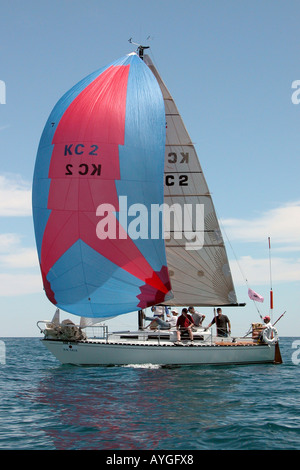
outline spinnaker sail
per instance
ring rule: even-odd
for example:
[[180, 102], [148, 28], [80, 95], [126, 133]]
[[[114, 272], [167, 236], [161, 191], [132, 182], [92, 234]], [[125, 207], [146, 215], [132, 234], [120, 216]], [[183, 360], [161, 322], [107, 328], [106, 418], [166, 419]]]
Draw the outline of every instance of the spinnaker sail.
[[[78, 83], [59, 100], [49, 117], [41, 137], [36, 160], [33, 184], [33, 213], [37, 247], [45, 292], [50, 301], [58, 307], [76, 315], [91, 317], [109, 317], [163, 302], [172, 296], [163, 237], [151, 238], [151, 225], [144, 218], [150, 213], [152, 204], [163, 204], [163, 183], [165, 140], [165, 116], [163, 99], [158, 83], [147, 66], [136, 54], [132, 53], [93, 73]], [[135, 236], [143, 224], [144, 234], [140, 237]]]

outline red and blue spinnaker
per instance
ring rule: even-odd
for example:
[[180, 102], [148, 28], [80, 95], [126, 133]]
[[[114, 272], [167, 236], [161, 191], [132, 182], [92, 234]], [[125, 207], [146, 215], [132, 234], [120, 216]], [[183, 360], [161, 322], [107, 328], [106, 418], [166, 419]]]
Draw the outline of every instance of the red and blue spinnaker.
[[[151, 205], [163, 205], [163, 187], [165, 140], [165, 113], [163, 99], [158, 83], [144, 62], [135, 54], [130, 54], [91, 74], [77, 84], [60, 99], [49, 116], [40, 140], [36, 161], [33, 184], [33, 212], [36, 241], [45, 292], [50, 301], [57, 306], [71, 313], [91, 317], [109, 317], [160, 303], [172, 297], [163, 236], [151, 237]], [[133, 237], [128, 235], [128, 225], [124, 226], [123, 220], [130, 222], [130, 215], [120, 214], [119, 197], [126, 197], [127, 207], [138, 207], [142, 204], [149, 215], [146, 225], [147, 236]], [[104, 210], [100, 218], [98, 207], [115, 209], [108, 219], [115, 229], [115, 237], [110, 234], [99, 237], [97, 226], [105, 227]]]

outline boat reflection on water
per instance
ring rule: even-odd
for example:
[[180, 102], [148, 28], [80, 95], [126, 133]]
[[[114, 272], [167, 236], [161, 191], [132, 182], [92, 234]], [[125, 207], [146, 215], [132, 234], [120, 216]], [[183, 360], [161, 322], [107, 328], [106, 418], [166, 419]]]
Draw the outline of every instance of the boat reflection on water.
[[[181, 448], [199, 448], [199, 439], [202, 433], [218, 427], [225, 420], [232, 407], [240, 407], [240, 401], [232, 401], [231, 394], [240, 380], [229, 370], [222, 367], [197, 369], [188, 367], [180, 368], [175, 367], [161, 368], [150, 364], [146, 365], [105, 368], [63, 366], [52, 370], [40, 383], [34, 400], [46, 406], [48, 415], [50, 410], [53, 421], [44, 423], [43, 429], [55, 449], [104, 450], [141, 450]], [[191, 432], [182, 433], [183, 428]]]

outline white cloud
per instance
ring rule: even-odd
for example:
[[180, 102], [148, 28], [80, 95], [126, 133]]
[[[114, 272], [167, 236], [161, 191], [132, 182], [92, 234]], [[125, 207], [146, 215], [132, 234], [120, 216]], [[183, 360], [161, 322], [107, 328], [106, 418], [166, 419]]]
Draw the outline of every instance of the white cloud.
[[31, 185], [23, 180], [20, 176], [16, 175], [0, 175], [0, 216], [4, 217], [19, 216], [31, 216], [32, 212], [31, 205]]
[[292, 244], [294, 249], [300, 250], [300, 201], [296, 201], [285, 204], [279, 207], [263, 213], [257, 217], [251, 220], [243, 219], [225, 219], [221, 221], [226, 231], [230, 240], [238, 240], [246, 242], [260, 242], [266, 240], [269, 235], [271, 238], [271, 243], [285, 245], [279, 248], [289, 252]]
[[21, 242], [22, 237], [18, 234], [14, 233], [4, 233], [0, 235], [0, 268], [36, 268], [39, 264], [37, 253], [35, 248], [26, 248], [22, 247]]
[[[34, 248], [22, 246], [22, 235], [15, 233], [0, 233], [0, 296], [16, 296], [33, 293], [41, 292], [42, 286], [41, 275], [36, 269], [39, 263], [36, 251]], [[0, 176], [0, 217], [8, 217], [31, 216], [32, 212], [31, 207], [31, 185], [23, 180], [19, 175], [11, 174], [1, 175]]]
[[[231, 270], [235, 285], [245, 285], [245, 278], [250, 285], [270, 285], [270, 269], [269, 258], [262, 258], [256, 259], [250, 256], [243, 256], [238, 261], [234, 260], [230, 261]], [[300, 281], [300, 258], [292, 258], [272, 257], [272, 282], [276, 283], [279, 282], [291, 282]]]
[[38, 258], [36, 250], [28, 248], [28, 249], [19, 248], [16, 252], [4, 254], [5, 255], [0, 255], [0, 264], [6, 267], [15, 268], [30, 268], [38, 266], [39, 262], [38, 263]]
[[20, 242], [20, 237], [18, 234], [12, 233], [2, 233], [4, 234], [0, 234], [0, 253], [6, 253], [15, 248]]
[[42, 285], [41, 276], [37, 274], [20, 274], [0, 273], [0, 296], [17, 296], [27, 294], [37, 293], [42, 291]]
[[236, 241], [244, 243], [247, 251], [251, 255], [241, 257], [238, 261], [234, 260], [230, 261], [231, 268], [235, 284], [245, 284], [245, 277], [251, 285], [270, 283], [270, 264], [269, 253], [263, 258], [256, 258], [252, 256], [253, 250], [253, 245], [249, 245], [249, 242], [255, 242], [254, 247], [262, 248], [257, 243], [264, 243], [266, 253], [268, 248], [267, 241], [269, 235], [271, 239], [271, 258], [272, 282], [289, 282], [300, 281], [300, 260], [296, 253], [300, 251], [300, 201], [295, 201], [283, 205], [262, 214], [251, 220], [243, 219], [226, 219], [222, 221], [222, 225], [225, 229], [228, 239], [232, 242]]
[[42, 282], [40, 272], [36, 269], [39, 265], [37, 254], [35, 249], [31, 248], [24, 248], [21, 243], [22, 238], [20, 235], [13, 233], [0, 234], [0, 297], [7, 296], [18, 296], [26, 294], [38, 293], [42, 291]]

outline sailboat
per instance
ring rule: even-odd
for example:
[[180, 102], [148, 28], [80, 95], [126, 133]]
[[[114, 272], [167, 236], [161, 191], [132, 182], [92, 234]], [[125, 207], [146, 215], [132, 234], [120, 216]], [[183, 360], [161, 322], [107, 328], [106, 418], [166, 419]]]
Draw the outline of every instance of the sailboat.
[[[37, 322], [44, 336], [42, 342], [61, 363], [101, 365], [141, 364], [178, 365], [269, 363], [281, 362], [278, 337], [266, 341], [254, 332], [251, 338], [218, 337], [201, 325], [193, 329], [193, 340], [183, 338], [178, 344], [176, 328], [145, 327], [145, 313], [151, 308], [214, 307], [241, 307], [237, 300], [225, 246], [211, 196], [196, 151], [172, 97], [143, 46], [137, 50], [92, 73], [69, 90], [58, 102], [50, 114], [42, 134], [37, 154], [33, 182], [33, 212], [36, 242], [45, 294], [57, 310], [52, 320]], [[104, 320], [137, 311], [138, 325], [135, 331], [109, 332]], [[78, 325], [70, 320], [59, 321], [60, 309], [80, 317]], [[100, 334], [88, 336], [88, 328], [98, 324]]]

